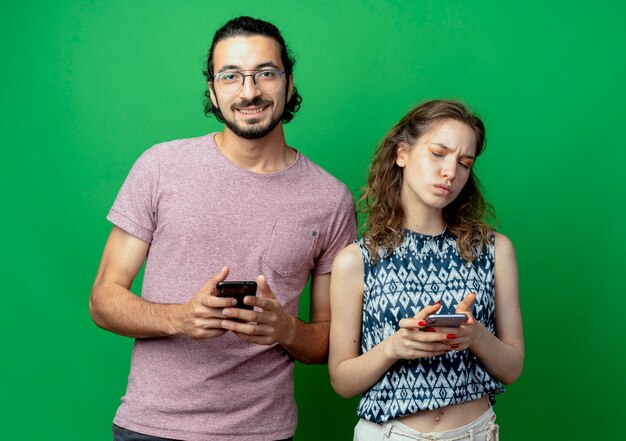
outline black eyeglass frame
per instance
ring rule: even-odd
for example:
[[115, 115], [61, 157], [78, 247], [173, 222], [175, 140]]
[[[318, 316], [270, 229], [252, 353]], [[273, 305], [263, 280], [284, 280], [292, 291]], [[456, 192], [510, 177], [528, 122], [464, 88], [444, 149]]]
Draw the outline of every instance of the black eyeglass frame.
[[[211, 81], [219, 80], [220, 75], [236, 73], [241, 75], [242, 79], [241, 87], [245, 85], [245, 77], [251, 77], [255, 86], [257, 86], [257, 76], [265, 72], [277, 72], [279, 81], [281, 79], [285, 72], [279, 69], [263, 69], [259, 70], [229, 70], [217, 73], [216, 75], [211, 74]], [[243, 72], [253, 72], [250, 74], [246, 74]]]

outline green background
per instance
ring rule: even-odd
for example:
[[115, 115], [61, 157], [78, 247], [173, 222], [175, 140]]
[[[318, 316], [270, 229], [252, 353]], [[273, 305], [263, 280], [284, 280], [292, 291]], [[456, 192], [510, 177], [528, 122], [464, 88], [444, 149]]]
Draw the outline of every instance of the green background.
[[[623, 1], [500, 2], [490, 1], [270, 1], [209, 1], [13, 2], [0, 7], [2, 22], [0, 205], [1, 209], [2, 359], [0, 363], [2, 438], [26, 440], [110, 440], [110, 423], [125, 389], [132, 341], [98, 329], [88, 316], [88, 296], [110, 225], [104, 218], [135, 158], [154, 143], [220, 130], [220, 124], [203, 116], [203, 61], [214, 31], [230, 17], [245, 14], [275, 22], [297, 55], [296, 82], [304, 98], [302, 110], [286, 128], [287, 141], [356, 190], [364, 183], [366, 168], [376, 143], [411, 106], [426, 98], [459, 98], [469, 103], [485, 118], [489, 146], [476, 165], [490, 201], [496, 206], [501, 231], [513, 239], [518, 255], [527, 350], [524, 374], [495, 405], [504, 439], [619, 439], [625, 387], [624, 276], [626, 132], [626, 60], [626, 7]], [[296, 440], [351, 439], [357, 401], [337, 397], [329, 386], [326, 366], [296, 366], [299, 425]]]

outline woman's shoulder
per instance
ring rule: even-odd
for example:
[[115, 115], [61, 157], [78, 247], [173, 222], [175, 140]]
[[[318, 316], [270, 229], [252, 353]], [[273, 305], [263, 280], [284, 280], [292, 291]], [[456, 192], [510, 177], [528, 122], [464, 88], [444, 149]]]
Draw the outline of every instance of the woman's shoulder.
[[358, 241], [347, 246], [338, 253], [335, 258], [333, 266], [333, 270], [337, 269], [340, 270], [347, 270], [354, 269], [360, 266], [361, 271], [363, 267], [362, 242]]
[[509, 253], [514, 252], [514, 247], [512, 241], [508, 237], [501, 233], [495, 231], [494, 238], [494, 242], [495, 248], [497, 252], [505, 253]]
[[338, 283], [340, 284], [347, 282], [352, 283], [352, 281], [362, 281], [364, 272], [364, 262], [362, 252], [357, 242], [349, 245], [337, 254], [333, 263], [331, 274], [331, 285]]
[[496, 263], [496, 267], [500, 266], [503, 264], [511, 263], [515, 264], [516, 260], [515, 250], [512, 241], [506, 236], [500, 233], [496, 233], [494, 241], [494, 254]]

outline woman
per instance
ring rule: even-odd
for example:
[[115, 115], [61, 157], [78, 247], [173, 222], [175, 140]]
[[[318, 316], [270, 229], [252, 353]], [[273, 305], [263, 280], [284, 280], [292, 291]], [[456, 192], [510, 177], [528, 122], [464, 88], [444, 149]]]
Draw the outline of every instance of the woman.
[[[522, 324], [518, 295], [517, 268], [513, 246], [508, 238], [492, 230], [484, 221], [492, 210], [482, 197], [473, 169], [474, 162], [484, 149], [485, 133], [483, 122], [462, 104], [454, 101], [435, 100], [423, 103], [412, 110], [395, 125], [379, 146], [372, 163], [361, 203], [367, 217], [364, 237], [338, 254], [332, 270], [331, 287], [331, 325], [329, 369], [334, 389], [345, 398], [363, 392], [357, 413], [361, 418], [355, 429], [355, 440], [411, 439], [476, 440], [499, 438], [492, 406], [496, 394], [504, 392], [500, 383], [511, 384], [521, 373], [524, 355]], [[460, 327], [426, 328], [426, 317], [436, 313], [461, 313], [468, 316]]]

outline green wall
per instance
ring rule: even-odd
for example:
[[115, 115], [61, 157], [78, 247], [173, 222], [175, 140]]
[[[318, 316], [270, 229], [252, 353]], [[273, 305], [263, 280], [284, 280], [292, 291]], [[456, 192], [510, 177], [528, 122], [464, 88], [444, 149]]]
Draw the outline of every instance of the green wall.
[[[302, 110], [286, 128], [288, 141], [356, 190], [363, 184], [367, 163], [378, 140], [414, 104], [429, 97], [463, 98], [484, 117], [488, 130], [488, 149], [477, 165], [488, 198], [496, 207], [501, 230], [514, 241], [518, 255], [527, 352], [524, 374], [495, 405], [504, 439], [619, 439], [625, 386], [623, 249], [625, 237], [626, 101], [626, 7], [623, 1], [457, 1], [239, 1], [214, 1], [33, 1], [0, 5], [1, 63], [0, 249], [2, 278], [2, 347], [0, 412], [4, 439], [110, 441], [110, 424], [126, 383], [132, 341], [98, 329], [88, 317], [88, 294], [110, 226], [104, 218], [127, 172], [140, 153], [156, 142], [200, 135], [221, 128], [215, 120], [204, 118], [202, 64], [214, 30], [232, 16], [248, 14], [277, 23], [297, 55], [296, 82], [304, 98]], [[357, 401], [340, 399], [330, 388], [325, 366], [297, 366], [296, 384], [300, 415], [296, 440], [351, 439]]]

